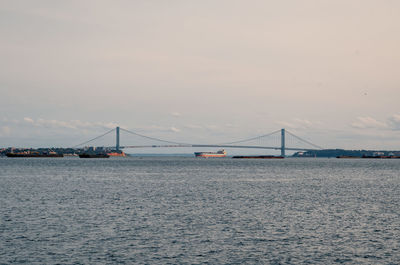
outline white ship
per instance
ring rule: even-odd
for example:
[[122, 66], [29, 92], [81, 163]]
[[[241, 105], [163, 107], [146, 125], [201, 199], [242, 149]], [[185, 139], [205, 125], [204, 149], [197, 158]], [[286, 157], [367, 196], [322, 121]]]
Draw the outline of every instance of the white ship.
[[217, 158], [222, 157], [226, 157], [226, 151], [222, 149], [223, 150], [220, 150], [216, 152], [195, 152], [195, 157], [219, 157]]

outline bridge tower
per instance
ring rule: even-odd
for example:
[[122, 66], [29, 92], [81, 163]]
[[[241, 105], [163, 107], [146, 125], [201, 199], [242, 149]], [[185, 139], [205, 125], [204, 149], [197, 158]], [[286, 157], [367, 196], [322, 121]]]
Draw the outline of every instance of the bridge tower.
[[285, 157], [285, 129], [283, 129], [285, 128], [281, 129], [281, 156], [284, 157]]
[[116, 151], [119, 151], [120, 149], [120, 127], [117, 126], [116, 129]]

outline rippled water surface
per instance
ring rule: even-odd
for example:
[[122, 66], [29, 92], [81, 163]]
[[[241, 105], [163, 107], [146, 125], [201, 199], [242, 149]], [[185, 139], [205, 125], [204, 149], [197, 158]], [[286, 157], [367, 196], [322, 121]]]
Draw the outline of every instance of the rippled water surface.
[[335, 263], [358, 264], [400, 264], [400, 160], [336, 159], [237, 160], [233, 159], [159, 158], [94, 159], [64, 158], [55, 159], [29, 158], [0, 158], [0, 263], [61, 264], [127, 263], [152, 264], [264, 264], [326, 264]]

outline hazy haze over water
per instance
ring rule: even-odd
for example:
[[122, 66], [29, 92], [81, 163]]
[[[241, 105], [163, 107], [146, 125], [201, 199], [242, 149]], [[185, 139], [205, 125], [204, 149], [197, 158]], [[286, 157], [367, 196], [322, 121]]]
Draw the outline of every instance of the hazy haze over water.
[[329, 0], [239, 1], [235, 0], [205, 1], [49, 1], [12, 1], [0, 0], [0, 107], [0, 146], [70, 146], [97, 135], [117, 124], [148, 135], [187, 142], [215, 142], [235, 140], [270, 132], [284, 127], [290, 129], [327, 148], [350, 148], [399, 149], [400, 112], [398, 106], [399, 90], [400, 2], [392, 0]]

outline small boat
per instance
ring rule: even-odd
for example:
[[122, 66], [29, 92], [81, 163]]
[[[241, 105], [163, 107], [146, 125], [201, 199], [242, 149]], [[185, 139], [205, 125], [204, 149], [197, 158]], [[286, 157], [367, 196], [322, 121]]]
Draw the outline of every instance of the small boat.
[[109, 155], [105, 153], [92, 154], [82, 153], [84, 154], [79, 154], [79, 157], [82, 158], [107, 158], [111, 157]]

